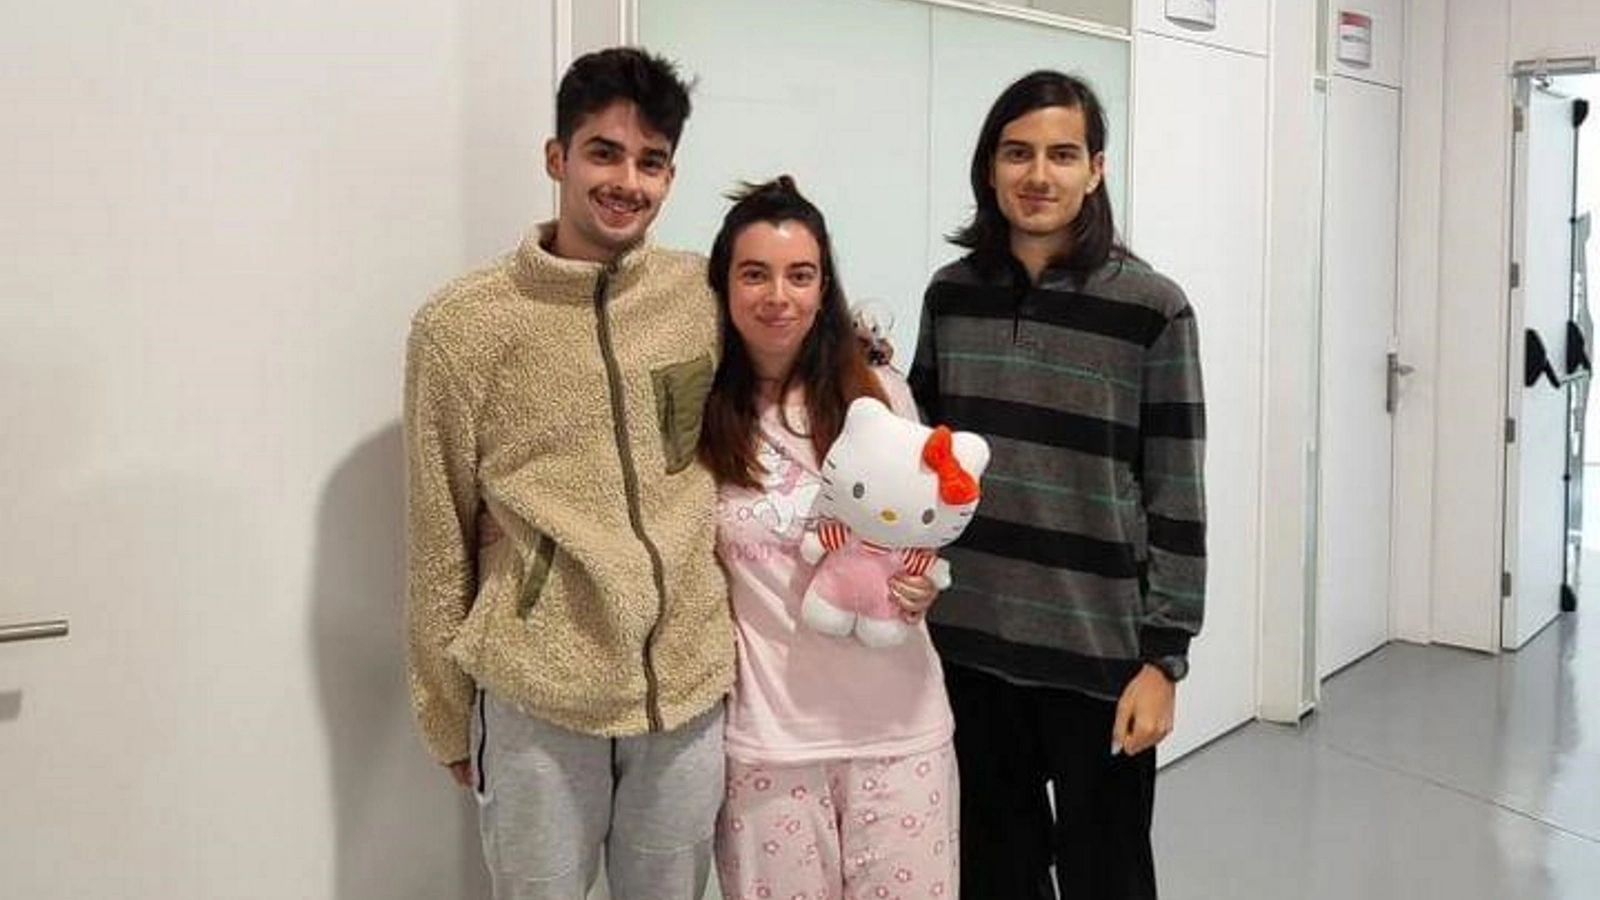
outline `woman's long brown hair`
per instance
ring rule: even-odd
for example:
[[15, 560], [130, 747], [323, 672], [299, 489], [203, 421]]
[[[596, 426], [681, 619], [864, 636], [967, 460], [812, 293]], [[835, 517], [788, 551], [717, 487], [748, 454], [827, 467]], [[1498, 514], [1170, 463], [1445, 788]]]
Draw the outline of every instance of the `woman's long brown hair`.
[[763, 470], [757, 458], [759, 384], [749, 356], [729, 314], [729, 284], [735, 242], [744, 229], [753, 224], [795, 222], [807, 228], [819, 245], [823, 291], [818, 314], [776, 396], [783, 399], [796, 385], [803, 389], [806, 417], [803, 432], [796, 429], [780, 406], [783, 425], [799, 437], [808, 437], [820, 462], [840, 433], [849, 404], [863, 395], [887, 402], [885, 393], [870, 369], [854, 328], [834, 261], [825, 221], [819, 209], [800, 193], [787, 175], [762, 184], [747, 184], [729, 198], [735, 201], [715, 238], [709, 259], [708, 280], [718, 299], [722, 356], [705, 408], [698, 450], [699, 457], [719, 483], [757, 489]]

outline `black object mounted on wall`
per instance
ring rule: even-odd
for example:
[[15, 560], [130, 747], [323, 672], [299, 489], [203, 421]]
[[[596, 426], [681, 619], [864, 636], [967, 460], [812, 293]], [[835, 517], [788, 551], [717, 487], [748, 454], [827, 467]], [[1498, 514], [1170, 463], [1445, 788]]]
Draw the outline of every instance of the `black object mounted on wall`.
[[1586, 340], [1582, 330], [1576, 322], [1569, 320], [1567, 324], [1567, 339], [1565, 353], [1566, 372], [1569, 376], [1577, 374], [1579, 371], [1592, 372], [1592, 366], [1586, 347]]
[[1561, 387], [1561, 381], [1550, 361], [1544, 344], [1535, 329], [1525, 329], [1525, 359], [1524, 382], [1525, 387], [1531, 387], [1543, 376], [1547, 378], [1552, 387]]

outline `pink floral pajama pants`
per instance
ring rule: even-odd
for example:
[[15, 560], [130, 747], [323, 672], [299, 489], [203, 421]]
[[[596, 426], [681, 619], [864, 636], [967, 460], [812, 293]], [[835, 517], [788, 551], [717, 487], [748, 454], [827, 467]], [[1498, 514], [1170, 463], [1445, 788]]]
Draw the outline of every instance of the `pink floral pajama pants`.
[[715, 851], [724, 900], [955, 900], [959, 892], [959, 789], [954, 751], [948, 743], [931, 752], [894, 758], [849, 759], [808, 764], [750, 764], [730, 758], [727, 763], [727, 795], [717, 824]]

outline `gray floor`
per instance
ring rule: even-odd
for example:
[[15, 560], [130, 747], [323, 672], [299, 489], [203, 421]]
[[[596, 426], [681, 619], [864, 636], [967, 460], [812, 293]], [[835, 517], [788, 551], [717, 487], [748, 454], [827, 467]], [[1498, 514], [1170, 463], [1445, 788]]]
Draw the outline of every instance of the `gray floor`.
[[[1163, 900], [1600, 900], [1600, 553], [1590, 552], [1584, 563], [1591, 582], [1576, 614], [1564, 615], [1520, 652], [1496, 657], [1440, 647], [1392, 644], [1326, 682], [1319, 710], [1297, 728], [1257, 724], [1244, 727], [1161, 772], [1154, 835]], [[607, 897], [602, 883], [593, 900]]]
[[1577, 613], [1564, 615], [1519, 652], [1496, 657], [1438, 647], [1392, 644], [1326, 682], [1320, 708], [1298, 728], [1251, 724], [1163, 771], [1158, 792], [1156, 846], [1163, 900], [1354, 900], [1600, 900], [1600, 556], [1590, 553], [1586, 562], [1592, 583]]

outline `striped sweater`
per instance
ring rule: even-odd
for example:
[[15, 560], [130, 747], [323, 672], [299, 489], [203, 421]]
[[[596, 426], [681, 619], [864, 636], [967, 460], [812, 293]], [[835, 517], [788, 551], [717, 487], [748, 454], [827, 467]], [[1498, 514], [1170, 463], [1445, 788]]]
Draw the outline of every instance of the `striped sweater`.
[[985, 435], [993, 452], [978, 513], [959, 542], [946, 549], [954, 582], [930, 613], [936, 644], [947, 661], [990, 671], [1019, 683], [1069, 688], [1109, 700], [1117, 697], [1146, 659], [1184, 655], [1201, 626], [1205, 586], [1204, 410], [1195, 316], [1180, 288], [1139, 261], [1113, 262], [1077, 283], [1065, 272], [1047, 269], [1036, 286], [1016, 261], [996, 277], [983, 277], [967, 257], [937, 272], [926, 292], [910, 385], [928, 420]]

